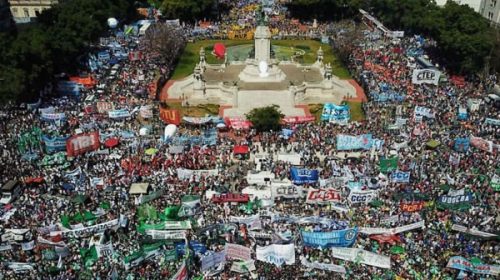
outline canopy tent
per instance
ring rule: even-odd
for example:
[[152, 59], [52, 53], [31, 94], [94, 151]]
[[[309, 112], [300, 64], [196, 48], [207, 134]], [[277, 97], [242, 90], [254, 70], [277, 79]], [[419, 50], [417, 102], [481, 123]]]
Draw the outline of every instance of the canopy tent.
[[213, 48], [213, 52], [216, 57], [216, 58], [220, 59], [224, 59], [226, 52], [226, 47], [221, 43], [216, 43]]
[[149, 189], [149, 183], [133, 183], [130, 188], [129, 193], [130, 194], [147, 194]]

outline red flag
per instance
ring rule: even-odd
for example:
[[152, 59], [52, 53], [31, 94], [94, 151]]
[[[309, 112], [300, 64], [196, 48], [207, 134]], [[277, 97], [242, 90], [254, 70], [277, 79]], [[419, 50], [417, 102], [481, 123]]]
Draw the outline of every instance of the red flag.
[[402, 242], [399, 236], [390, 234], [382, 234], [380, 235], [371, 235], [370, 238], [371, 239], [375, 240], [382, 244], [387, 243], [391, 245]]

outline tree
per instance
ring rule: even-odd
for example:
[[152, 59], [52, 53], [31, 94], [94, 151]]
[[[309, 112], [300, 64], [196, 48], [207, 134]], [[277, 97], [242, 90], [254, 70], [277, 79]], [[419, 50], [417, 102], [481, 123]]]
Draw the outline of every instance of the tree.
[[211, 14], [211, 9], [217, 4], [217, 0], [163, 0], [161, 6], [161, 10], [164, 16], [168, 18], [179, 18], [186, 21], [192, 21], [195, 19], [209, 18]]
[[281, 120], [284, 116], [279, 109], [279, 106], [275, 105], [265, 107], [252, 109], [246, 116], [248, 120], [252, 122], [253, 126], [256, 130], [261, 132], [264, 131], [278, 131], [281, 126]]
[[186, 40], [181, 30], [175, 28], [170, 25], [162, 23], [164, 24], [157, 24], [150, 27], [145, 35], [145, 39], [142, 41], [145, 47], [158, 56], [158, 60], [168, 67], [167, 72], [163, 74], [168, 77], [173, 67], [183, 50], [186, 44]]

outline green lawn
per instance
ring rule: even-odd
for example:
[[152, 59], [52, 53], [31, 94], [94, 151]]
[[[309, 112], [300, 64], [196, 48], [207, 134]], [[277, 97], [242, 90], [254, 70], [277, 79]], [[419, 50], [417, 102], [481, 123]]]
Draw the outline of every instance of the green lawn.
[[219, 107], [221, 106], [214, 104], [206, 104], [195, 106], [183, 107], [180, 102], [168, 102], [166, 106], [170, 109], [176, 109], [180, 111], [181, 115], [181, 116], [200, 117], [204, 117], [207, 115], [217, 116], [219, 113]]
[[[253, 44], [253, 40], [205, 40], [192, 43], [188, 43], [171, 78], [174, 79], [181, 79], [191, 75], [196, 64], [199, 60], [199, 51], [201, 47], [205, 47], [207, 63], [212, 64], [222, 63], [222, 60], [217, 60], [211, 53], [213, 49], [213, 45], [218, 42], [222, 43], [228, 48], [232, 46], [248, 44]], [[305, 54], [303, 58], [299, 59], [299, 62], [306, 64], [312, 64], [316, 59], [316, 53], [320, 46], [323, 48], [325, 55], [324, 59], [325, 63], [331, 63], [333, 72], [333, 74], [342, 79], [350, 79], [351, 77], [348, 71], [339, 59], [334, 54], [330, 46], [328, 45], [322, 44], [318, 41], [310, 40], [273, 40], [271, 44], [278, 46], [304, 50]], [[285, 57], [288, 53], [280, 55]]]

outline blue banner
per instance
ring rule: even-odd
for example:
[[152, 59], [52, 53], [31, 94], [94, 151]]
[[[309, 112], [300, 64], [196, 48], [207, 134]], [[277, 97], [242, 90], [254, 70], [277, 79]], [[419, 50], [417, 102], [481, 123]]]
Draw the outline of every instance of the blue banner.
[[397, 183], [409, 183], [410, 179], [410, 172], [396, 171], [395, 171], [391, 173], [390, 178], [392, 182]]
[[113, 110], [108, 112], [109, 118], [123, 118], [130, 117], [131, 115], [131, 113], [126, 109], [121, 109], [119, 110]]
[[336, 141], [337, 150], [354, 150], [361, 149], [368, 150], [371, 148], [373, 140], [372, 139], [372, 135], [370, 134], [365, 134], [358, 136], [345, 135], [339, 134], [341, 135], [337, 135], [337, 143]]
[[458, 120], [467, 120], [468, 118], [468, 114], [467, 109], [463, 107], [459, 107], [458, 112]]
[[62, 151], [66, 151], [66, 140], [70, 137], [60, 137], [62, 136], [51, 137], [46, 135], [42, 135], [42, 140], [45, 144], [47, 154], [48, 153], [50, 153]]
[[[189, 244], [189, 248], [195, 252], [195, 253], [204, 254], [207, 250], [206, 246], [203, 244], [197, 241], [190, 241]], [[185, 254], [185, 250], [186, 244], [184, 243], [177, 243], [175, 246], [175, 250], [176, 250], [178, 255], [183, 255]]]
[[467, 152], [469, 148], [470, 144], [470, 139], [468, 138], [456, 138], [455, 141], [454, 146], [454, 150], [458, 152]]
[[66, 119], [66, 117], [65, 113], [42, 113], [41, 116], [41, 120], [49, 122], [62, 121]]
[[392, 91], [388, 91], [390, 92], [370, 92], [370, 98], [375, 102], [402, 102], [405, 100], [405, 96]]
[[318, 170], [302, 169], [297, 168], [293, 166], [290, 170], [291, 174], [291, 177], [294, 184], [316, 183], [317, 182], [319, 178], [319, 174]]
[[353, 245], [356, 239], [358, 232], [358, 227], [328, 232], [311, 232], [301, 231], [302, 238], [305, 246], [326, 248], [335, 247], [348, 247]]
[[333, 123], [346, 124], [350, 119], [350, 109], [348, 105], [345, 105], [339, 106], [332, 103], [326, 103], [325, 105], [324, 103], [323, 111], [321, 116], [321, 120], [324, 121], [328, 121]]

